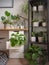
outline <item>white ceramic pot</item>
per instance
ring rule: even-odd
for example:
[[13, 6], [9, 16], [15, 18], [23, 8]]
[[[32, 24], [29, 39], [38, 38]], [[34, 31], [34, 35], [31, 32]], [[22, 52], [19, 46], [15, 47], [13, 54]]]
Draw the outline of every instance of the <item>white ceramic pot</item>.
[[34, 42], [36, 41], [36, 37], [31, 37], [31, 41]]
[[43, 22], [42, 25], [43, 26], [45, 27], [46, 26], [46, 22]]
[[38, 7], [38, 11], [43, 11], [43, 5], [39, 5]]
[[33, 26], [39, 27], [37, 26], [39, 26], [39, 22], [33, 22]]
[[19, 27], [22, 29], [24, 29], [24, 26], [22, 25]]
[[43, 37], [38, 37], [38, 42], [42, 42], [43, 41]]
[[35, 6], [33, 6], [33, 11], [37, 11], [37, 7]]

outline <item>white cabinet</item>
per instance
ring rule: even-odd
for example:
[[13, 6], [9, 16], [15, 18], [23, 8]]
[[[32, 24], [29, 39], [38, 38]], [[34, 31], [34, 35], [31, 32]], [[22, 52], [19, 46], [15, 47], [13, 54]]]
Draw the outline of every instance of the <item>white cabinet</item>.
[[24, 45], [19, 46], [11, 47], [10, 42], [6, 42], [6, 49], [9, 49], [9, 58], [24, 58]]

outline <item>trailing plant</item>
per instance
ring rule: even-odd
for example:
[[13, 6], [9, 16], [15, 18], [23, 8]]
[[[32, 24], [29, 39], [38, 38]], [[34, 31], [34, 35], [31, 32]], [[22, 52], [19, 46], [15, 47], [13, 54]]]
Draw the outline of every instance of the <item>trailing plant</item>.
[[28, 10], [28, 3], [27, 2], [23, 4], [22, 8], [22, 12], [24, 12], [27, 16]]
[[12, 47], [16, 46], [17, 44], [18, 46], [21, 45], [25, 44], [26, 39], [24, 34], [19, 34], [19, 33], [18, 31], [15, 35], [14, 32], [11, 36], [10, 41]]
[[14, 20], [20, 20], [20, 19], [19, 15], [15, 16], [17, 15], [11, 15], [11, 19]]
[[32, 20], [32, 22], [36, 22], [40, 21], [36, 18]]
[[[29, 61], [29, 64], [36, 65], [40, 64], [39, 63], [39, 61], [43, 64], [41, 65], [45, 65], [46, 61], [46, 57], [45, 52], [41, 51], [44, 49], [38, 46], [32, 45], [34, 46], [30, 46], [28, 50], [25, 54], [25, 58]], [[41, 59], [42, 57], [42, 61]]]

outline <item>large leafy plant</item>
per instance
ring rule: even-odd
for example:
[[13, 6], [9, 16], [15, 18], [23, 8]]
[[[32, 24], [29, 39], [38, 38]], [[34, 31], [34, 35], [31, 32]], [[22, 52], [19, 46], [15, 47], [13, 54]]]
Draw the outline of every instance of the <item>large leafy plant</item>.
[[15, 35], [14, 32], [11, 36], [10, 41], [12, 47], [16, 46], [17, 44], [17, 46], [22, 45], [25, 43], [26, 39], [24, 34], [19, 34], [19, 33], [18, 31]]
[[[29, 61], [30, 64], [34, 65], [38, 65], [39, 64], [39, 60], [42, 64], [43, 65], [45, 65], [46, 59], [46, 54], [45, 54], [43, 50], [42, 52], [43, 49], [41, 47], [33, 45], [34, 46], [30, 46], [28, 50], [25, 54], [25, 58]], [[41, 59], [42, 59], [42, 60], [41, 61]]]
[[[10, 24], [10, 25], [14, 23], [14, 20], [19, 20], [20, 19], [19, 15], [12, 15], [9, 11], [5, 11], [5, 16], [1, 16], [2, 23], [5, 24]], [[13, 23], [12, 21], [13, 19]]]

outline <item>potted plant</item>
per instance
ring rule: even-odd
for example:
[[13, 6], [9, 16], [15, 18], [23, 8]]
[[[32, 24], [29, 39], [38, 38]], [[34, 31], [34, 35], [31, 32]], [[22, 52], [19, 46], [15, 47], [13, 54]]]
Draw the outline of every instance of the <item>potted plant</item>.
[[20, 16], [18, 15], [11, 15], [11, 18], [14, 25], [14, 28], [19, 28], [20, 27], [19, 22], [20, 24], [19, 19], [20, 21]]
[[43, 11], [44, 7], [43, 6], [43, 1], [39, 0], [38, 11]]
[[28, 60], [30, 65], [38, 65], [40, 62], [41, 65], [45, 65], [46, 61], [46, 53], [45, 55], [46, 52], [41, 51], [44, 49], [39, 46], [32, 45], [34, 46], [30, 46], [28, 50], [25, 54], [25, 58]]
[[19, 33], [18, 31], [15, 35], [14, 32], [11, 36], [10, 40], [9, 40], [12, 47], [24, 45], [26, 40], [25, 35], [23, 34], [19, 34]]
[[5, 16], [1, 16], [2, 23], [4, 24], [4, 27], [5, 29], [7, 24], [12, 24], [10, 17], [11, 14], [9, 13], [11, 12], [5, 11]]
[[38, 27], [39, 25], [39, 20], [37, 19], [33, 19], [32, 22], [33, 22], [33, 26]]
[[28, 12], [28, 4], [29, 3], [25, 2], [22, 7], [22, 12], [26, 14], [27, 16]]
[[46, 25], [46, 19], [43, 19], [42, 24], [43, 27], [47, 26]]
[[43, 42], [43, 32], [42, 31], [38, 33], [38, 42]]
[[37, 11], [37, 7], [35, 6], [33, 6], [33, 11]]
[[32, 31], [31, 37], [31, 41], [34, 42], [36, 41], [35, 33], [33, 32]]

